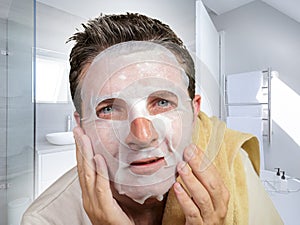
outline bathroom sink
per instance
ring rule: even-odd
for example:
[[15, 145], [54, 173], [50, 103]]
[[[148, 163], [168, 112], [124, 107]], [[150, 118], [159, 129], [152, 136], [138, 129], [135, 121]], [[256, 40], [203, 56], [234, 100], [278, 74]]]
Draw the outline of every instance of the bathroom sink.
[[74, 137], [73, 136], [73, 132], [58, 132], [56, 133], [50, 133], [46, 135], [46, 138], [49, 143], [56, 145], [70, 145], [75, 143]]

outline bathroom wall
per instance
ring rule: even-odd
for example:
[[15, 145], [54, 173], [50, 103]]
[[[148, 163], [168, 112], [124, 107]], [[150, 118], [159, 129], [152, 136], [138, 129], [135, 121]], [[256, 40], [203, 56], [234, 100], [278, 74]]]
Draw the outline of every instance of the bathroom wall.
[[[73, 112], [74, 112], [72, 103], [53, 103], [49, 104], [45, 103], [39, 103], [41, 104], [37, 104], [36, 109], [37, 113], [36, 114], [36, 139], [37, 143], [42, 143], [46, 142], [45, 135], [49, 133], [58, 132], [62, 132], [67, 130], [67, 116], [70, 115], [73, 117]], [[73, 119], [73, 126], [75, 122]]]
[[66, 43], [69, 37], [76, 32], [76, 28], [80, 28], [80, 24], [87, 20], [80, 17], [66, 12], [50, 6], [44, 4], [37, 1], [36, 10], [36, 47], [39, 48], [50, 50], [62, 53], [68, 55], [72, 47], [72, 43]]
[[[270, 66], [274, 70], [279, 71], [279, 78], [300, 96], [300, 78], [299, 74], [300, 56], [300, 23], [290, 18], [266, 4], [260, 1], [254, 1], [254, 2], [219, 16], [212, 16], [213, 21], [218, 31], [225, 31], [225, 74], [227, 74], [265, 69]], [[300, 165], [295, 159], [300, 159], [300, 147], [277, 123], [273, 122], [273, 141], [270, 147], [267, 143], [264, 147], [265, 155], [265, 165], [267, 169], [273, 170], [274, 167], [280, 167], [292, 176], [300, 177]], [[284, 110], [295, 110], [294, 107], [300, 103], [296, 101]], [[299, 116], [294, 122], [300, 126]]]
[[[195, 51], [195, 0], [163, 0], [165, 1], [157, 0], [146, 1], [136, 0], [116, 0], [112, 1], [102, 0], [88, 0], [83, 3], [79, 0], [66, 0], [62, 1], [54, 0], [38, 0], [38, 1], [63, 10], [74, 15], [78, 15], [86, 19], [94, 18], [100, 15], [100, 13], [107, 14], [115, 14], [131, 12], [144, 14], [161, 20], [170, 26], [184, 42], [190, 50]], [[72, 28], [72, 24], [63, 23]], [[75, 27], [79, 27], [79, 22]]]
[[220, 71], [219, 62], [219, 34], [210, 18], [210, 17], [201, 1], [196, 1], [196, 42], [197, 60], [195, 60], [196, 70], [196, 93], [199, 93], [201, 96], [201, 111], [205, 112], [209, 116], [220, 116], [220, 98], [220, 94], [219, 69]]
[[[36, 48], [42, 49], [60, 53], [65, 55], [67, 60], [72, 46], [72, 43], [66, 43], [67, 39], [74, 33], [76, 32], [75, 28], [79, 26], [85, 20], [82, 18], [65, 12], [41, 3], [37, 2], [36, 11]], [[67, 131], [67, 115], [73, 115], [74, 110], [73, 105], [70, 101], [69, 103], [37, 103], [36, 108], [36, 137], [37, 143], [42, 143], [46, 141], [45, 136], [47, 133]]]

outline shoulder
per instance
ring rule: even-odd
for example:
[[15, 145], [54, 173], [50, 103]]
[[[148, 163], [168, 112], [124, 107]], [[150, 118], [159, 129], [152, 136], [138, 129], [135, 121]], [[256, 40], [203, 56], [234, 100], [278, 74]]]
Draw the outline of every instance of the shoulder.
[[78, 178], [77, 169], [78, 168], [74, 167], [60, 178], [44, 192], [35, 200], [33, 202], [23, 215], [22, 225], [47, 224], [90, 224], [82, 205], [81, 195], [81, 191]]

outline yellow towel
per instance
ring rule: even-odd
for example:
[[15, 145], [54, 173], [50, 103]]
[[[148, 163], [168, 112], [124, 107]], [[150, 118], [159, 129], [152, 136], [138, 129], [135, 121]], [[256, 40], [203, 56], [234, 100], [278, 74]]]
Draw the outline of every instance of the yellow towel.
[[[204, 151], [208, 158], [213, 159], [213, 163], [216, 167], [230, 193], [230, 198], [225, 225], [235, 225], [248, 224], [248, 197], [245, 174], [242, 161], [238, 153], [241, 147], [247, 152], [255, 170], [259, 175], [259, 167], [260, 163], [259, 154], [259, 144], [257, 138], [251, 135], [227, 129], [225, 123], [219, 120], [216, 117], [208, 118], [202, 111], [199, 115], [195, 125], [195, 129], [193, 137], [193, 141], [200, 149]], [[185, 217], [178, 203], [173, 189], [171, 189], [168, 195], [162, 223], [164, 225], [185, 225]], [[181, 183], [180, 176], [177, 180]]]

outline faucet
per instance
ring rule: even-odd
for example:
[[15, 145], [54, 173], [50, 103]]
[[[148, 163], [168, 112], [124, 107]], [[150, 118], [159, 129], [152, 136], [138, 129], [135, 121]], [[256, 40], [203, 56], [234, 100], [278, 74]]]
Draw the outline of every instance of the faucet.
[[69, 115], [67, 117], [67, 132], [73, 131], [72, 130], [72, 117], [73, 116]]

